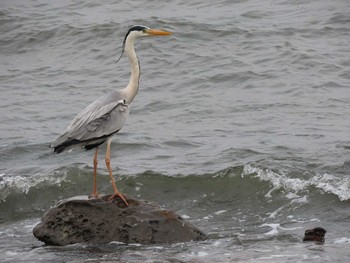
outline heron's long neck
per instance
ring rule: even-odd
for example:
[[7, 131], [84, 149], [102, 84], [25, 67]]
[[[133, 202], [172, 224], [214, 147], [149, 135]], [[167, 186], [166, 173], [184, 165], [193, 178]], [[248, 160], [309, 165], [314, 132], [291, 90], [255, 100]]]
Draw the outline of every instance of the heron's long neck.
[[125, 89], [123, 91], [126, 97], [126, 100], [127, 104], [131, 103], [137, 93], [139, 85], [140, 73], [140, 68], [138, 59], [136, 55], [134, 47], [134, 43], [135, 39], [127, 39], [125, 45], [125, 51], [129, 60], [131, 67], [131, 74], [129, 82]]

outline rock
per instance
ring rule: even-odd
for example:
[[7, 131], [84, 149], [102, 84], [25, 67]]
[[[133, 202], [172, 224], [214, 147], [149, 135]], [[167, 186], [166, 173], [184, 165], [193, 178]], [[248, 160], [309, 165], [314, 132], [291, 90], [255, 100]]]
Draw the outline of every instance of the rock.
[[154, 244], [157, 243], [170, 243], [205, 240], [208, 237], [202, 232], [171, 211], [163, 209], [159, 205], [143, 200], [138, 200], [125, 196], [130, 206], [127, 206], [118, 198], [108, 202], [109, 194], [99, 199], [89, 199], [75, 198], [63, 201], [59, 203], [54, 207], [49, 209], [43, 217], [40, 223], [32, 230], [35, 237], [49, 245], [65, 245], [77, 243], [107, 243], [113, 241], [128, 243]]
[[314, 241], [322, 243], [324, 243], [325, 239], [325, 235], [327, 231], [324, 229], [320, 227], [317, 227], [313, 229], [306, 230], [305, 233], [303, 240], [304, 241]]

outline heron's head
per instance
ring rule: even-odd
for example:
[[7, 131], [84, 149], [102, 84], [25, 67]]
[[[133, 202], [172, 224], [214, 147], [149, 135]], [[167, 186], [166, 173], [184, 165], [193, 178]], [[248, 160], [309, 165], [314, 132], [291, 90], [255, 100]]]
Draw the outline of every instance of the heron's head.
[[123, 42], [122, 53], [118, 60], [114, 63], [116, 63], [119, 61], [123, 54], [124, 50], [127, 45], [127, 41], [129, 46], [133, 46], [134, 40], [140, 37], [153, 36], [165, 36], [173, 34], [170, 32], [156, 29], [152, 29], [148, 27], [141, 25], [135, 25], [131, 27], [127, 33]]
[[125, 41], [129, 38], [135, 38], [147, 36], [162, 36], [171, 35], [171, 32], [156, 29], [152, 29], [148, 27], [140, 25], [135, 25], [130, 28], [125, 37]]

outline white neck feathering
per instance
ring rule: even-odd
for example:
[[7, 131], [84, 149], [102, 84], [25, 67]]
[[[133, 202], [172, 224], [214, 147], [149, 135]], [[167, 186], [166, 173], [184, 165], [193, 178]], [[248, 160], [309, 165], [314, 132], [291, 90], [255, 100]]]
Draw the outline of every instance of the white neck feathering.
[[140, 68], [138, 59], [136, 55], [134, 47], [135, 39], [136, 38], [132, 37], [126, 39], [125, 48], [125, 53], [126, 53], [130, 63], [131, 69], [131, 74], [129, 82], [127, 86], [122, 90], [125, 95], [126, 103], [130, 104], [136, 95], [138, 90], [139, 85], [140, 73]]

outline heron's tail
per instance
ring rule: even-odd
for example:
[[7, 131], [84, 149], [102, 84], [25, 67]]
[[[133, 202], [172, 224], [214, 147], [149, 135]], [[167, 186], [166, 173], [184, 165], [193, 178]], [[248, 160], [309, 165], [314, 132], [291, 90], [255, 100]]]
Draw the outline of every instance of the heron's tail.
[[55, 154], [56, 153], [60, 153], [66, 150], [68, 150], [82, 143], [78, 140], [74, 139], [72, 140], [66, 141], [60, 144], [55, 144], [55, 142], [52, 143], [50, 147], [53, 148]]
[[65, 147], [63, 146], [59, 146], [57, 147], [53, 147], [54, 151], [54, 153], [60, 153], [64, 151], [65, 149]]
[[96, 147], [97, 147], [106, 141], [106, 138], [108, 138], [108, 136], [102, 136], [104, 137], [86, 140], [80, 141], [82, 140], [72, 139], [64, 141], [61, 143], [57, 143], [58, 139], [54, 142], [52, 143], [50, 147], [54, 149], [54, 153], [60, 153], [66, 150], [69, 150], [75, 147], [82, 147], [87, 150], [90, 150]]

